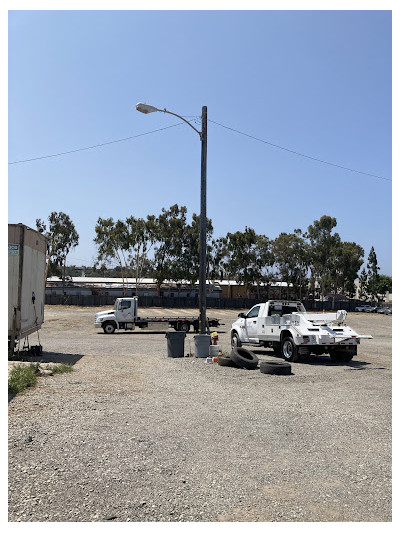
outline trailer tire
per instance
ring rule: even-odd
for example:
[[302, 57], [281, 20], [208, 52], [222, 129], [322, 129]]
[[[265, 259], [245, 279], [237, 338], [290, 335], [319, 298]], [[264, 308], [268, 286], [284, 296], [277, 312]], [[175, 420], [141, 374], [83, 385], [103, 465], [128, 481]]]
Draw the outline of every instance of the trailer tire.
[[257, 368], [259, 359], [253, 352], [245, 348], [237, 347], [238, 348], [233, 348], [231, 354], [231, 358], [237, 366], [247, 369], [252, 370]]
[[235, 331], [233, 331], [231, 335], [231, 345], [233, 349], [236, 348], [240, 348], [242, 345], [238, 333]]
[[112, 322], [106, 322], [102, 327], [105, 334], [113, 334], [116, 328], [115, 324]]
[[291, 375], [291, 365], [286, 362], [264, 361], [260, 363], [260, 372], [265, 374], [282, 375]]
[[286, 336], [282, 341], [281, 346], [281, 354], [285, 360], [285, 361], [296, 362], [300, 360], [300, 356], [299, 356], [297, 347], [293, 340], [294, 339], [290, 336]]
[[330, 357], [333, 362], [350, 362], [352, 359], [354, 354], [353, 353], [349, 353], [337, 352], [334, 351], [330, 353]]
[[190, 329], [190, 323], [188, 322], [182, 322], [177, 324], [177, 331], [179, 331], [188, 332]]
[[238, 368], [238, 367], [235, 362], [231, 359], [230, 355], [221, 356], [223, 355], [218, 355], [218, 361], [217, 361], [220, 366], [226, 366]]

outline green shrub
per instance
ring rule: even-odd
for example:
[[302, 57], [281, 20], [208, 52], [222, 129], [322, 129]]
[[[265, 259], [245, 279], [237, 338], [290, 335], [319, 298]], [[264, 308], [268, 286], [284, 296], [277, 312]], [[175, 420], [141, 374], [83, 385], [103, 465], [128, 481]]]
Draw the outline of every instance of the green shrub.
[[8, 380], [8, 393], [14, 395], [19, 394], [27, 388], [36, 385], [38, 375], [40, 371], [38, 363], [32, 364], [28, 366], [24, 365], [19, 365], [14, 367], [11, 371]]
[[73, 367], [72, 366], [73, 365], [61, 363], [63, 364], [47, 366], [47, 368], [53, 372], [54, 373], [69, 373], [73, 371]]

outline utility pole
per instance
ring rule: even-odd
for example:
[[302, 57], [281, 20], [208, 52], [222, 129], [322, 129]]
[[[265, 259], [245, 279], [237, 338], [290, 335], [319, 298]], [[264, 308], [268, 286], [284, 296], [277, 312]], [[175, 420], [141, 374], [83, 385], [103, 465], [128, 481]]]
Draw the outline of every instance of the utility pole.
[[206, 212], [206, 174], [207, 152], [207, 106], [202, 106], [202, 120], [201, 143], [201, 193], [200, 191], [201, 201], [200, 228], [200, 254], [199, 277], [199, 301], [200, 323], [200, 334], [206, 334], [206, 242], [207, 221]]

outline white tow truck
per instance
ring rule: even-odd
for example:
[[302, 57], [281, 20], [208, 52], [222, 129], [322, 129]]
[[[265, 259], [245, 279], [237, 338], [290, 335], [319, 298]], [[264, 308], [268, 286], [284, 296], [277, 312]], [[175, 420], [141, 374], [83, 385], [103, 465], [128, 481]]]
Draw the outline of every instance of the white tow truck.
[[[192, 326], [196, 333], [199, 329], [199, 316], [182, 316], [142, 317], [138, 316], [138, 297], [131, 298], [116, 298], [113, 310], [98, 312], [95, 316], [95, 327], [103, 329], [104, 333], [111, 334], [117, 329], [128, 330], [134, 330], [136, 326], [142, 329], [148, 327], [149, 323], [168, 323], [168, 326], [173, 328], [177, 331], [181, 331], [188, 332]], [[208, 326], [214, 328], [219, 326], [219, 319], [206, 317]]]
[[360, 335], [344, 323], [348, 312], [340, 310], [335, 313], [308, 313], [300, 301], [280, 301], [275, 300], [255, 305], [246, 313], [239, 313], [238, 318], [231, 326], [231, 343], [234, 348], [246, 344], [270, 347], [287, 361], [300, 361], [302, 356], [311, 354], [320, 355], [327, 352], [333, 361], [349, 362], [357, 353], [357, 347], [361, 338], [370, 339], [372, 335]]

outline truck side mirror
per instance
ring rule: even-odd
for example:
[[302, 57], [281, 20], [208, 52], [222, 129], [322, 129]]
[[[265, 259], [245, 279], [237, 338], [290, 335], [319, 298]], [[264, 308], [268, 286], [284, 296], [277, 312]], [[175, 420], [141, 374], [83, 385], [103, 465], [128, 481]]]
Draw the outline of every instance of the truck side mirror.
[[238, 314], [238, 317], [241, 318], [246, 318], [246, 313], [241, 312], [241, 313]]

